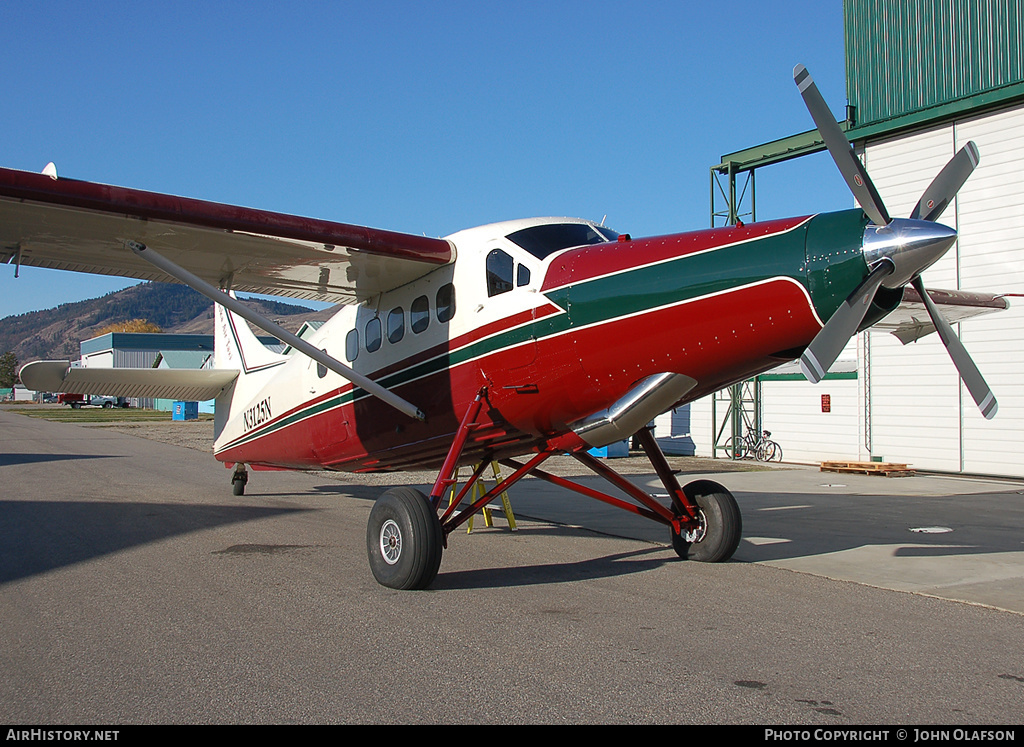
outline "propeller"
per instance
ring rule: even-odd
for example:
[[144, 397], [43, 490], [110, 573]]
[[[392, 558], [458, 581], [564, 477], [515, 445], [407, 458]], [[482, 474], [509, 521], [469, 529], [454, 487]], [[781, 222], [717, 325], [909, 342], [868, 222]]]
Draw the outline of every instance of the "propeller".
[[935, 222], [955, 196], [979, 162], [979, 152], [975, 143], [969, 142], [944, 167], [925, 190], [908, 219], [891, 218], [875, 186], [825, 102], [811, 76], [802, 64], [794, 67], [794, 80], [826, 147], [855, 198], [871, 222], [865, 231], [864, 256], [871, 270], [869, 274], [829, 319], [801, 356], [800, 365], [805, 377], [813, 383], [820, 381], [851, 338], [855, 335], [880, 287], [895, 289], [910, 283], [920, 294], [927, 311], [961, 378], [984, 417], [990, 420], [997, 412], [997, 403], [988, 385], [952, 328], [930, 298], [920, 276], [923, 271], [941, 257], [956, 240], [956, 231]]

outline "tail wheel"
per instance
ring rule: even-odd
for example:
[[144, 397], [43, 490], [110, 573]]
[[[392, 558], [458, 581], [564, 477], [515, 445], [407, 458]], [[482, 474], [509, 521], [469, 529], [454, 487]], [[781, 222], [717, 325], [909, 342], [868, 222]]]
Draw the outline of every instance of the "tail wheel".
[[697, 527], [681, 534], [672, 531], [672, 547], [681, 558], [705, 562], [723, 562], [729, 560], [735, 552], [741, 539], [742, 521], [739, 507], [731, 493], [721, 485], [711, 481], [702, 480], [687, 484], [683, 489], [687, 497], [696, 502], [699, 508], [699, 523]]
[[367, 529], [366, 542], [370, 568], [375, 578], [381, 585], [401, 590], [424, 589], [434, 580], [440, 566], [443, 544], [443, 533], [436, 513], [424, 494], [412, 488], [400, 487], [385, 492], [375, 503], [371, 511]]

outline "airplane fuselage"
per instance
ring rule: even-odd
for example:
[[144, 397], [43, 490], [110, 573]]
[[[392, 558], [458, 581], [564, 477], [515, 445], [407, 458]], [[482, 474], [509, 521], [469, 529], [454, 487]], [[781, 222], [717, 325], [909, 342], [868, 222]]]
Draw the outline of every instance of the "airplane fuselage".
[[[448, 237], [456, 248], [458, 261], [360, 305], [345, 307], [307, 339], [413, 403], [427, 415], [423, 423], [408, 418], [304, 356], [265, 356], [218, 404], [216, 455], [221, 461], [269, 467], [355, 471], [437, 465], [445, 456], [462, 413], [483, 387], [487, 391], [482, 423], [472, 433], [463, 461], [475, 461], [486, 452], [494, 458], [526, 453], [619, 398], [644, 377], [669, 372], [686, 375], [698, 383], [683, 399], [688, 402], [795, 358], [868, 271], [860, 248], [866, 221], [861, 210], [633, 240], [608, 233], [587, 222], [556, 219], [510, 222], [471, 229]], [[508, 237], [563, 224], [593, 233], [591, 244], [550, 251], [524, 240], [533, 253]]]

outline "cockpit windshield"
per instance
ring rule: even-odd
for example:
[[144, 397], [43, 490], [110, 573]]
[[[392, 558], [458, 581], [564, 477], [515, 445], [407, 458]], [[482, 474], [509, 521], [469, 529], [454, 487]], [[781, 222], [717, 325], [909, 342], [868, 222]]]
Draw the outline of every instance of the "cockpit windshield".
[[610, 229], [581, 223], [567, 223], [565, 224], [547, 224], [528, 227], [507, 235], [508, 239], [539, 259], [543, 259], [554, 252], [567, 248], [615, 241], [619, 235]]

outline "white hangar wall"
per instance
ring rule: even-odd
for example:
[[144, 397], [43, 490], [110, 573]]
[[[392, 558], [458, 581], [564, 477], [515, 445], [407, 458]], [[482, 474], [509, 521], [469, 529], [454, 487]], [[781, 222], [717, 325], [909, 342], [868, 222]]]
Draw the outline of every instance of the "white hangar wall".
[[[762, 425], [783, 448], [784, 460], [809, 463], [831, 459], [879, 460], [908, 463], [919, 469], [1005, 476], [1024, 476], [1024, 298], [1011, 298], [1009, 310], [977, 317], [953, 326], [997, 397], [1000, 409], [993, 420], [985, 421], [961, 381], [936, 333], [905, 346], [889, 333], [876, 330], [861, 333], [842, 355], [857, 358], [857, 378], [827, 379], [816, 385], [786, 377], [763, 376], [761, 395]], [[1016, 105], [871, 143], [861, 149], [862, 157], [891, 215], [908, 216], [925, 188], [957, 151], [972, 139], [980, 150], [980, 163], [939, 221], [959, 230], [958, 243], [923, 276], [927, 287], [1024, 295], [1024, 105]], [[715, 439], [728, 405], [708, 397], [690, 404], [690, 430], [696, 456], [713, 456]], [[821, 413], [821, 394], [830, 394], [832, 412]], [[659, 421], [659, 435], [668, 431]]]
[[[859, 370], [866, 399], [865, 430], [871, 456], [888, 461], [907, 462], [921, 469], [1014, 476], [1024, 473], [1024, 298], [1007, 310], [967, 321], [954, 327], [995, 394], [1000, 408], [994, 420], [986, 422], [958, 377], [940, 340], [934, 334], [905, 346], [886, 332], [871, 331], [862, 335]], [[973, 139], [979, 148], [981, 162], [939, 221], [959, 230], [958, 244], [922, 276], [927, 287], [1017, 294], [1024, 293], [1024, 105], [992, 113], [974, 116], [908, 135], [866, 145], [863, 160], [891, 214], [906, 217], [929, 182], [958, 149]]]

